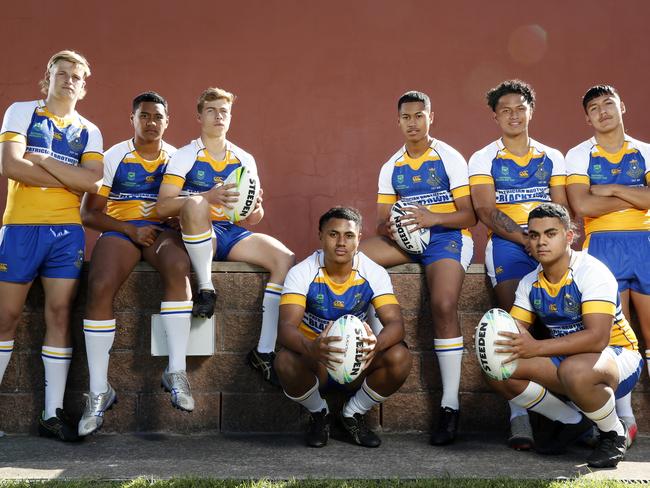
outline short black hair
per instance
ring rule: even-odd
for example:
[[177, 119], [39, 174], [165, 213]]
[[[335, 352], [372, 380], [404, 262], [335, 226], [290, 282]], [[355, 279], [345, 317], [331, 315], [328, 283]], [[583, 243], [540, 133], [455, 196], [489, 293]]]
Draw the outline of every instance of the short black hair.
[[360, 212], [355, 208], [338, 206], [332, 208], [320, 217], [319, 222], [319, 231], [321, 231], [327, 222], [332, 219], [341, 219], [355, 222], [360, 230], [362, 226], [362, 217]]
[[521, 80], [514, 79], [504, 81], [495, 87], [489, 90], [486, 94], [487, 103], [494, 112], [496, 112], [496, 107], [501, 97], [510, 94], [517, 94], [523, 96], [533, 110], [535, 106], [535, 91], [529, 84]]
[[399, 112], [403, 104], [407, 103], [416, 102], [420, 102], [424, 104], [425, 108], [429, 111], [431, 110], [431, 103], [430, 99], [428, 95], [422, 92], [418, 91], [408, 91], [401, 96], [398, 101], [397, 107]]
[[156, 92], [152, 91], [148, 91], [140, 94], [133, 99], [132, 112], [135, 113], [135, 112], [143, 102], [152, 102], [158, 104], [162, 104], [164, 107], [166, 112], [168, 112], [168, 103], [165, 98]]
[[618, 92], [613, 86], [609, 85], [602, 84], [600, 85], [596, 85], [589, 88], [583, 97], [582, 100], [583, 109], [587, 112], [587, 104], [594, 99], [604, 95], [611, 95], [615, 96], [620, 99], [620, 96]]
[[533, 209], [528, 216], [528, 222], [534, 219], [549, 218], [556, 218], [560, 220], [565, 229], [569, 230], [573, 230], [571, 219], [568, 210], [563, 206], [559, 204], [551, 202], [545, 202]]

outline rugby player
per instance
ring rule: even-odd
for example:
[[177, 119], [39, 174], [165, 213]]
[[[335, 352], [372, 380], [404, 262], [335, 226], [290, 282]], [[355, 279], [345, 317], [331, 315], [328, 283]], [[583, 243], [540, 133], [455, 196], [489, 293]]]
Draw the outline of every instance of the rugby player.
[[275, 367], [285, 393], [290, 399], [299, 403], [310, 412], [310, 424], [307, 436], [307, 444], [312, 447], [324, 447], [328, 441], [332, 415], [319, 390], [330, 383], [326, 367], [340, 361], [335, 355], [342, 350], [331, 346], [331, 342], [342, 338], [326, 336], [334, 320], [351, 313], [364, 322], [368, 319], [368, 310], [372, 303], [383, 326], [381, 332], [375, 336], [369, 326], [365, 324], [370, 337], [365, 340], [364, 361], [367, 366], [358, 378], [345, 388], [353, 394], [345, 404], [338, 419], [353, 442], [364, 447], [378, 447], [381, 442], [378, 436], [367, 427], [363, 415], [373, 407], [380, 404], [399, 389], [406, 379], [411, 369], [412, 358], [404, 342], [404, 329], [401, 311], [394, 294], [388, 273], [358, 250], [361, 228], [361, 215], [354, 209], [336, 206], [324, 214], [319, 220], [319, 238], [323, 248], [292, 268], [286, 279], [280, 307], [279, 342], [282, 347], [275, 360]]
[[[488, 91], [486, 96], [488, 105], [492, 109], [495, 122], [501, 133], [500, 138], [472, 155], [469, 161], [469, 176], [471, 196], [478, 218], [488, 229], [489, 234], [485, 258], [486, 269], [496, 295], [498, 306], [509, 311], [513, 303], [517, 286], [521, 278], [536, 268], [538, 263], [530, 256], [526, 226], [528, 213], [542, 202], [551, 201], [568, 206], [565, 187], [566, 179], [564, 158], [560, 152], [530, 138], [528, 130], [535, 106], [535, 93], [531, 86], [519, 80], [507, 80]], [[518, 450], [529, 450], [533, 444], [533, 436], [527, 412], [510, 402], [511, 418], [511, 434], [507, 445]]]
[[160, 315], [166, 334], [170, 361], [162, 376], [162, 386], [171, 393], [171, 405], [185, 411], [193, 411], [194, 403], [186, 373], [186, 353], [189, 335], [192, 303], [189, 279], [190, 264], [178, 231], [164, 225], [154, 209], [166, 165], [176, 148], [164, 142], [163, 137], [169, 121], [167, 100], [155, 92], [144, 92], [133, 100], [130, 118], [134, 131], [134, 138], [118, 143], [104, 154], [104, 179], [99, 194], [87, 195], [82, 202], [81, 215], [85, 226], [102, 232], [93, 251], [88, 280], [88, 297], [84, 328], [90, 383], [84, 410], [78, 426], [79, 435], [84, 436], [94, 432], [103, 425], [104, 415], [116, 400], [116, 392], [108, 382], [109, 353], [115, 337], [116, 325], [113, 303], [116, 294], [137, 263], [143, 258], [160, 272], [164, 288], [164, 294]]
[[79, 212], [81, 195], [85, 192], [96, 193], [102, 182], [102, 137], [96, 126], [75, 111], [76, 103], [85, 97], [86, 80], [90, 73], [89, 63], [80, 53], [66, 50], [54, 54], [49, 60], [40, 88], [46, 99], [12, 104], [5, 113], [0, 136], [0, 173], [9, 179], [7, 202], [0, 234], [0, 381], [11, 356], [16, 329], [29, 290], [35, 278], [40, 276], [45, 296], [45, 313], [46, 330], [41, 354], [45, 373], [45, 407], [38, 421], [40, 435], [67, 441], [78, 440], [77, 430], [63, 411], [63, 398], [72, 352], [69, 324], [71, 307], [76, 291], [84, 257], [84, 235]]
[[[599, 430], [599, 442], [587, 460], [590, 467], [615, 467], [626, 453], [628, 431], [626, 424], [618, 418], [614, 400], [629, 393], [638, 380], [643, 368], [643, 361], [638, 351], [637, 340], [622, 311], [616, 279], [602, 262], [585, 252], [573, 251], [570, 247], [575, 236], [567, 209], [555, 203], [543, 203], [530, 212], [528, 218], [529, 248], [533, 257], [540, 263], [537, 269], [527, 275], [520, 281], [511, 313], [518, 323], [521, 333], [502, 332], [504, 339], [495, 342], [499, 351], [511, 355], [503, 362], [518, 361], [514, 375], [506, 381], [489, 381], [495, 389], [521, 407], [535, 411], [554, 421], [554, 426], [547, 443], [537, 443], [536, 448], [541, 453], [556, 454], [590, 429], [593, 421]], [[526, 330], [538, 317], [548, 329], [551, 337], [544, 340], [536, 340]], [[584, 416], [559, 398], [557, 394], [566, 396], [583, 412]]]
[[[259, 265], [268, 270], [270, 275], [264, 294], [261, 332], [258, 344], [247, 356], [248, 363], [262, 374], [265, 380], [277, 385], [277, 377], [272, 367], [277, 333], [278, 310], [282, 286], [286, 274], [295, 261], [293, 253], [278, 240], [270, 236], [252, 232], [229, 221], [224, 213], [224, 207], [231, 207], [238, 194], [233, 189], [234, 185], [224, 185], [223, 181], [238, 167], [244, 166], [257, 174], [256, 162], [253, 157], [226, 139], [231, 120], [234, 95], [220, 88], [208, 88], [199, 97], [197, 107], [197, 119], [201, 129], [200, 137], [177, 151], [166, 168], [157, 203], [158, 214], [164, 217], [179, 216], [182, 230], [182, 238], [198, 280], [198, 293], [194, 296], [193, 315], [211, 318], [216, 299], [211, 270], [212, 261], [238, 261]], [[254, 211], [244, 223], [249, 226], [257, 224], [264, 216], [261, 193]]]
[[[458, 319], [458, 302], [464, 277], [473, 253], [473, 241], [467, 229], [475, 224], [476, 220], [469, 193], [467, 164], [461, 154], [447, 144], [430, 136], [429, 131], [433, 119], [430, 98], [422, 92], [409, 91], [398, 99], [398, 124], [406, 143], [382, 167], [379, 175], [377, 215], [377, 236], [363, 241], [360, 248], [370, 259], [385, 267], [416, 261], [424, 265], [429, 292], [434, 332], [434, 347], [442, 380], [443, 391], [437, 427], [432, 428], [431, 444], [444, 445], [453, 442], [457, 433], [459, 414], [459, 389], [463, 351], [463, 339]], [[430, 228], [430, 241], [422, 255], [408, 254], [400, 249], [391, 236], [390, 215], [391, 207], [398, 199], [414, 206], [401, 221], [412, 229]]]
[[[650, 189], [650, 145], [632, 138], [626, 134], [623, 122], [625, 106], [616, 89], [608, 85], [598, 85], [590, 88], [584, 95], [582, 103], [587, 123], [594, 131], [593, 137], [570, 150], [566, 157], [568, 179], [567, 191], [570, 204], [577, 217], [584, 217], [586, 239], [582, 248], [605, 264], [617, 279], [624, 315], [630, 319], [630, 303], [634, 306], [646, 347], [650, 344], [650, 268], [647, 264], [650, 257], [650, 248], [648, 244], [650, 237]], [[631, 404], [631, 395], [617, 401], [617, 412], [627, 423], [631, 439], [635, 439], [637, 428]], [[650, 372], [650, 349], [645, 349], [645, 358]]]

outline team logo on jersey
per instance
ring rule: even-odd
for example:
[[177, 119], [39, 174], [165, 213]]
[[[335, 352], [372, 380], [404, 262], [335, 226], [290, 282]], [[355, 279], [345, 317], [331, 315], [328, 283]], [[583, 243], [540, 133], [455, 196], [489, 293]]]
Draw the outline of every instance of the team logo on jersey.
[[149, 175], [145, 177], [145, 181], [149, 183], [155, 182], [155, 176], [151, 175]]
[[498, 266], [495, 270], [495, 274], [498, 275], [502, 274], [504, 271], [503, 267], [502, 266]]
[[643, 173], [643, 171], [640, 167], [639, 162], [635, 159], [633, 159], [629, 161], [629, 167], [626, 173], [628, 176], [634, 179], [637, 179], [641, 177]]
[[46, 144], [50, 145], [52, 140], [52, 135], [47, 123], [46, 120], [33, 124], [28, 133], [28, 139], [42, 139], [46, 141]]
[[596, 172], [600, 173], [602, 169], [602, 165], [600, 164], [594, 164], [592, 167], [595, 173]]
[[613, 175], [617, 175], [621, 173], [621, 168], [612, 168], [611, 170], [611, 174]]
[[527, 170], [523, 170], [519, 172], [519, 176], [522, 178], [528, 178], [529, 174]]
[[501, 168], [501, 173], [504, 175], [509, 175], [509, 170], [508, 166], [504, 165], [502, 165]]
[[58, 131], [54, 131], [53, 136], [53, 140], [61, 141], [63, 139], [62, 135]]
[[82, 137], [83, 133], [82, 134], [82, 129], [78, 128], [77, 127], [75, 131], [71, 126], [66, 133], [66, 138], [68, 145], [70, 149], [76, 152], [81, 152], [84, 148], [84, 142]]
[[198, 170], [197, 173], [197, 178], [203, 180], [205, 176], [205, 172], [202, 170]]
[[213, 181], [215, 184], [218, 183], [223, 182], [223, 178], [219, 176], [214, 176]]
[[538, 310], [539, 309], [541, 309], [542, 302], [541, 299], [534, 299], [533, 302], [534, 308]]
[[430, 186], [435, 187], [441, 186], [442, 182], [440, 177], [437, 176], [434, 168], [428, 168], [429, 176], [426, 182], [427, 182]]
[[404, 175], [402, 174], [398, 174], [396, 178], [398, 183], [402, 184], [404, 181]]
[[336, 308], [343, 308], [345, 307], [345, 303], [341, 300], [334, 300], [333, 302], [333, 306]]
[[81, 266], [82, 268], [84, 258], [84, 254], [83, 250], [78, 250], [77, 253], [77, 257], [74, 265], [77, 269], [81, 269]]
[[557, 305], [555, 303], [551, 303], [550, 305], [549, 303], [549, 311], [552, 312], [557, 312], [558, 310]]
[[549, 175], [549, 173], [545, 168], [543, 164], [544, 163], [540, 163], [535, 173], [535, 177], [541, 182], [542, 182], [546, 181]]
[[136, 176], [135, 172], [128, 172], [127, 175], [127, 179], [131, 181], [135, 180], [135, 176]]
[[5, 263], [0, 263], [0, 272], [7, 272], [8, 268], [8, 265]]
[[418, 183], [422, 181], [422, 179], [420, 175], [414, 175], [412, 178], [412, 182], [414, 183]]
[[566, 292], [564, 299], [564, 309], [565, 311], [574, 315], [578, 314], [580, 311], [580, 303], [570, 294]]

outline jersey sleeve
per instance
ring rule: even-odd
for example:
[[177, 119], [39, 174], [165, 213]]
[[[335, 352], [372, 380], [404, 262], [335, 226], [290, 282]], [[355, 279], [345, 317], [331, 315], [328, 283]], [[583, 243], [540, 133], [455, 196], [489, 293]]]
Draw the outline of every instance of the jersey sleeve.
[[35, 102], [18, 102], [12, 104], [5, 112], [2, 125], [0, 132], [0, 142], [21, 142], [25, 143], [27, 139], [27, 134], [34, 110], [37, 106]]
[[588, 175], [589, 153], [585, 149], [584, 144], [583, 144], [568, 151], [565, 159], [567, 179], [566, 183], [567, 185], [576, 184], [583, 184], [590, 185], [590, 179]]
[[164, 174], [162, 184], [170, 184], [179, 188], [182, 189], [184, 185], [186, 176], [196, 161], [196, 153], [193, 148], [193, 144], [191, 144], [176, 151], [171, 157]]
[[552, 169], [550, 181], [548, 186], [561, 186], [566, 185], [566, 166], [564, 157], [560, 151], [553, 149], [549, 149], [548, 152], [550, 158], [552, 162]]
[[388, 161], [381, 167], [378, 184], [378, 192], [377, 203], [393, 205], [398, 199], [398, 198], [392, 183], [392, 176], [394, 165], [392, 161]]
[[527, 324], [532, 324], [535, 320], [535, 315], [533, 307], [530, 301], [530, 293], [537, 274], [537, 269], [524, 277], [519, 284], [516, 291], [514, 303], [510, 312], [511, 316], [516, 319]]
[[615, 316], [618, 293], [618, 284], [614, 276], [604, 264], [591, 256], [586, 255], [582, 258], [587, 260], [581, 267], [581, 273], [576, 276], [576, 283], [581, 292], [581, 310], [583, 315], [591, 313], [600, 313]]
[[362, 254], [359, 272], [362, 273], [367, 280], [373, 292], [372, 301], [373, 306], [378, 309], [385, 305], [392, 304], [398, 304], [388, 272], [365, 255]]
[[442, 161], [449, 179], [451, 192], [454, 199], [457, 199], [465, 196], [469, 196], [469, 187], [468, 166], [466, 161], [462, 155], [453, 148], [446, 146]]
[[478, 151], [471, 156], [468, 166], [468, 174], [470, 186], [485, 184], [489, 184], [494, 185], [494, 180], [491, 173], [491, 160], [486, 156], [485, 151]]
[[290, 304], [299, 305], [306, 308], [306, 299], [311, 281], [315, 272], [310, 264], [314, 259], [314, 254], [312, 256], [291, 268], [288, 273], [285, 279], [284, 286], [280, 302], [280, 305]]
[[88, 141], [81, 157], [81, 162], [82, 164], [88, 161], [103, 161], [103, 139], [100, 130], [93, 124], [87, 125], [88, 135]]
[[123, 144], [119, 144], [109, 149], [104, 155], [104, 161], [103, 182], [98, 194], [104, 197], [108, 197], [110, 193], [117, 168], [124, 156], [124, 149]]

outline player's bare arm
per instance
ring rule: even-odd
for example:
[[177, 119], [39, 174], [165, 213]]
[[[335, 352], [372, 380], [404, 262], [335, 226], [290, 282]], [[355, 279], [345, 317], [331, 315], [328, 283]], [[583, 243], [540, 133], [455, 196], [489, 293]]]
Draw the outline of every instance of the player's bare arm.
[[377, 206], [377, 218], [376, 231], [378, 235], [390, 238], [392, 238], [391, 228], [390, 221], [390, 214], [391, 206], [390, 204], [378, 203]]
[[493, 232], [503, 238], [519, 244], [523, 246], [527, 246], [527, 239], [523, 228], [508, 216], [497, 208], [495, 196], [495, 187], [491, 184], [483, 184], [481, 185], [472, 185], [470, 190], [473, 206], [480, 221]]
[[264, 216], [263, 200], [262, 196], [263, 194], [263, 190], [264, 189], [260, 188], [260, 192], [253, 212], [246, 219], [243, 223], [247, 226], [253, 226], [258, 224], [262, 220]]
[[6, 141], [0, 145], [0, 175], [27, 185], [39, 187], [57, 188], [61, 188], [65, 186], [62, 182], [35, 163], [25, 157], [26, 142]]
[[549, 188], [551, 201], [559, 204], [563, 206], [570, 211], [571, 210], [569, 204], [565, 185], [554, 185]]
[[567, 193], [569, 202], [574, 212], [577, 217], [598, 217], [608, 213], [633, 208], [633, 205], [626, 201], [615, 196], [597, 196], [590, 191], [590, 186], [586, 184], [575, 183], [567, 186]]
[[376, 312], [383, 327], [381, 331], [377, 336], [377, 341], [375, 348], [377, 352], [386, 350], [404, 340], [405, 334], [404, 326], [400, 306], [397, 304], [386, 304], [377, 309]]
[[[174, 185], [163, 183], [160, 188], [156, 206], [157, 212], [162, 217], [174, 217], [180, 214], [181, 209], [189, 197], [180, 195], [181, 189]], [[224, 185], [216, 185], [211, 189], [201, 194], [205, 197], [208, 202], [213, 205], [219, 205], [232, 208], [232, 203], [236, 202], [238, 193], [230, 190], [237, 185], [233, 184]]]
[[62, 182], [65, 187], [73, 191], [80, 192], [97, 193], [101, 187], [103, 179], [103, 162], [95, 160], [82, 161], [80, 166], [75, 166], [63, 163], [51, 157], [36, 153], [28, 153], [25, 157], [49, 173], [58, 180]]
[[474, 226], [477, 222], [476, 217], [470, 196], [465, 196], [454, 200], [457, 209], [455, 212], [443, 213], [432, 212], [422, 205], [418, 205], [413, 209], [407, 209], [405, 216], [401, 218], [401, 222], [409, 227], [413, 224], [412, 231], [423, 228], [429, 228], [435, 226], [440, 226], [452, 229], [462, 229]]
[[627, 202], [637, 209], [644, 210], [650, 208], [650, 188], [646, 186], [640, 187], [632, 187], [624, 185], [614, 184], [605, 184], [601, 185], [593, 185], [590, 189], [591, 194], [600, 197], [615, 197]]
[[146, 247], [151, 246], [162, 230], [162, 226], [152, 225], [138, 227], [126, 221], [121, 221], [107, 215], [104, 210], [108, 198], [97, 194], [91, 194], [85, 193], [80, 210], [82, 222], [84, 226], [101, 232], [112, 231], [121, 233], [126, 235], [136, 244]]

